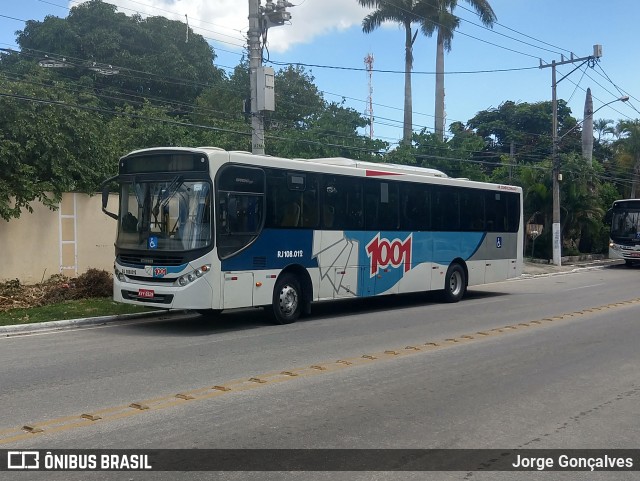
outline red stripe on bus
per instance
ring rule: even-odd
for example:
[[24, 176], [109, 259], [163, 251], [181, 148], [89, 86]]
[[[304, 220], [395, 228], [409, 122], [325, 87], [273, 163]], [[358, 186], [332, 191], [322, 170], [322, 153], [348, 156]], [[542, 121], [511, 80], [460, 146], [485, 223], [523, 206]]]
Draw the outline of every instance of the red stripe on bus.
[[372, 170], [366, 170], [366, 175], [367, 177], [374, 176], [385, 176], [402, 175], [404, 174], [391, 172]]

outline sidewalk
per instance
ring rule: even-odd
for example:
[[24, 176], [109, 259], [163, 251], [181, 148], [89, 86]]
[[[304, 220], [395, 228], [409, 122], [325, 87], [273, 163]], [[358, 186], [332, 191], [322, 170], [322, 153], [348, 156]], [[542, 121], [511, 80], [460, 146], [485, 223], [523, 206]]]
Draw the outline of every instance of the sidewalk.
[[624, 262], [620, 260], [613, 260], [605, 258], [588, 258], [566, 257], [561, 259], [561, 266], [557, 266], [546, 260], [536, 259], [526, 259], [523, 266], [523, 277], [528, 277], [542, 275], [550, 275], [575, 271], [580, 269], [599, 268], [614, 265], [623, 264]]

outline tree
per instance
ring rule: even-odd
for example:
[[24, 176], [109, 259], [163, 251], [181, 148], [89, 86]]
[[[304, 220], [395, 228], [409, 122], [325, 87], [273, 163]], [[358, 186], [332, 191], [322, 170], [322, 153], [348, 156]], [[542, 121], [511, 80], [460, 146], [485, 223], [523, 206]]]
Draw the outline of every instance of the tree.
[[100, 111], [97, 98], [89, 95], [76, 96], [58, 87], [50, 78], [50, 73], [32, 65], [34, 71], [22, 81], [7, 80], [4, 76], [0, 81], [0, 120], [0, 218], [7, 220], [19, 217], [23, 210], [32, 211], [31, 203], [37, 200], [54, 210], [64, 192], [74, 191], [91, 193], [95, 191], [100, 182], [116, 169], [117, 163], [107, 161], [111, 152], [103, 137], [103, 127], [105, 120]]
[[[99, 0], [91, 0], [72, 7], [67, 18], [63, 19], [48, 15], [42, 22], [31, 20], [26, 22], [24, 30], [18, 32], [17, 43], [25, 55], [31, 55], [34, 61], [47, 55], [52, 58], [65, 58], [65, 63], [71, 67], [63, 69], [66, 76], [92, 84], [97, 92], [114, 97], [106, 104], [120, 106], [129, 101], [140, 101], [149, 96], [163, 99], [164, 103], [173, 102], [191, 103], [207, 86], [222, 74], [213, 64], [215, 57], [213, 50], [202, 36], [192, 33], [184, 23], [160, 17], [151, 17], [144, 19], [138, 15], [129, 16], [116, 11], [117, 7]], [[103, 75], [96, 73], [95, 68], [118, 71], [118, 75]]]
[[[595, 237], [598, 237], [604, 213], [599, 197], [600, 183], [596, 174], [603, 172], [597, 160], [590, 165], [584, 162], [584, 157], [576, 152], [562, 156], [561, 160], [564, 174], [561, 189], [561, 213], [562, 223], [561, 230], [566, 252], [570, 255], [582, 252], [592, 252]], [[597, 247], [602, 250], [602, 245]]]
[[603, 135], [612, 135], [615, 133], [615, 129], [612, 125], [614, 120], [608, 119], [599, 119], [594, 121], [593, 128], [594, 126], [594, 131], [598, 134], [596, 142], [601, 144]]
[[389, 146], [384, 142], [359, 134], [357, 130], [365, 127], [369, 121], [358, 112], [334, 101], [325, 105], [321, 111], [305, 119], [305, 127], [298, 129], [270, 129], [267, 146], [268, 154], [285, 157], [296, 158], [346, 157], [360, 160], [375, 161], [380, 159], [376, 152], [384, 150]]
[[[552, 147], [551, 136], [552, 114], [552, 102], [546, 101], [533, 103], [505, 101], [499, 107], [479, 112], [467, 122], [467, 127], [472, 129], [486, 141], [486, 154], [493, 152], [494, 156], [488, 155], [486, 160], [499, 162], [501, 155], [509, 154], [511, 149], [511, 143], [514, 142], [515, 160], [517, 164], [540, 162], [551, 154]], [[571, 111], [564, 100], [558, 100], [558, 123], [560, 132], [567, 132], [576, 126], [576, 119], [571, 116]], [[573, 129], [562, 141], [560, 147], [563, 152], [568, 152], [580, 147], [580, 134], [578, 129]]]
[[271, 114], [268, 119], [270, 124], [278, 123], [287, 128], [305, 128], [309, 119], [316, 117], [324, 111], [326, 107], [322, 94], [314, 82], [315, 78], [301, 66], [293, 66], [289, 65], [275, 73], [275, 93], [276, 111]]
[[462, 177], [480, 181], [487, 181], [487, 175], [482, 167], [482, 163], [475, 160], [476, 155], [481, 152], [484, 146], [483, 139], [470, 130], [465, 130], [459, 122], [452, 126], [453, 138], [447, 142], [440, 141], [435, 134], [428, 132], [424, 128], [421, 132], [413, 134], [413, 144], [402, 144], [397, 148], [390, 152], [386, 160], [388, 162], [436, 169], [442, 171], [451, 177]]
[[[366, 160], [375, 160], [378, 156], [374, 153], [387, 148], [387, 143], [377, 140], [372, 140], [357, 131], [368, 125], [368, 120], [356, 111], [336, 102], [327, 103], [315, 83], [313, 75], [300, 66], [286, 66], [275, 73], [275, 93], [276, 111], [268, 113], [265, 117], [266, 150], [269, 155], [296, 158], [342, 156]], [[249, 134], [249, 116], [241, 117], [240, 112], [241, 102], [249, 96], [248, 64], [243, 60], [230, 77], [215, 83], [197, 99], [195, 112], [191, 117], [198, 124], [217, 127], [226, 125], [228, 129]], [[248, 150], [249, 136], [227, 132], [206, 131], [202, 134], [205, 138], [214, 140], [200, 145], [215, 145], [231, 150]]]
[[412, 97], [411, 72], [413, 65], [413, 47], [418, 31], [412, 32], [412, 24], [422, 22], [426, 16], [432, 14], [433, 7], [428, 1], [418, 0], [358, 0], [359, 4], [364, 7], [375, 8], [375, 10], [364, 18], [362, 24], [363, 32], [370, 33], [386, 22], [394, 22], [400, 24], [405, 30], [405, 60], [404, 109], [403, 132], [403, 143], [407, 144], [411, 142], [413, 130], [412, 117]]
[[630, 198], [637, 198], [638, 193], [638, 184], [640, 181], [640, 120], [637, 119], [632, 121], [619, 121], [616, 130], [620, 138], [616, 143], [618, 154], [616, 155], [620, 158], [622, 165], [627, 165], [632, 171], [632, 183], [631, 187]]
[[[452, 13], [459, 0], [428, 0], [437, 7], [430, 9], [430, 15], [425, 16], [421, 23], [421, 31], [430, 38], [436, 30], [437, 32], [436, 74], [435, 109], [435, 133], [442, 141], [444, 134], [444, 51], [451, 52], [451, 45], [455, 30], [459, 27], [460, 19]], [[497, 18], [492, 8], [487, 0], [464, 0], [473, 7], [485, 26], [492, 27]]]
[[594, 121], [594, 132], [596, 132], [597, 136], [594, 143], [594, 149], [593, 156], [600, 161], [607, 171], [613, 167], [613, 143], [610, 136], [615, 135], [615, 128], [613, 125], [613, 120], [607, 119], [599, 119]]

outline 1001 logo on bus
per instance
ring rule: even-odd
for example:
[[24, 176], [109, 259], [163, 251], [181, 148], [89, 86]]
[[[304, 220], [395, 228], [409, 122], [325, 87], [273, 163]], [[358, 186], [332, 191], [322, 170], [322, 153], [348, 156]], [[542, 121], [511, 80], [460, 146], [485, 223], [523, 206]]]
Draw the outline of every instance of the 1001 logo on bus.
[[370, 277], [375, 276], [379, 270], [389, 266], [398, 267], [404, 264], [404, 272], [410, 271], [411, 267], [412, 239], [412, 234], [409, 234], [405, 240], [395, 239], [392, 242], [385, 238], [380, 238], [380, 233], [366, 245], [366, 250], [367, 254], [370, 259]]

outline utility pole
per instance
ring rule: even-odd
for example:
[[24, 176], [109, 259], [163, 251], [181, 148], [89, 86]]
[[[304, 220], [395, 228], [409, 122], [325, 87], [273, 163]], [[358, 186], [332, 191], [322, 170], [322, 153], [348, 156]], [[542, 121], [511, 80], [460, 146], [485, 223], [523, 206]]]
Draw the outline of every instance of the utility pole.
[[[575, 58], [572, 53], [570, 58], [566, 59], [562, 55], [560, 63], [553, 60], [551, 64], [543, 64], [540, 60], [540, 68], [552, 67], [552, 179], [553, 187], [552, 191], [553, 197], [552, 234], [553, 262], [556, 266], [561, 266], [561, 234], [560, 211], [560, 187], [559, 183], [562, 179], [560, 171], [560, 164], [558, 150], [559, 136], [558, 138], [557, 96], [556, 92], [557, 84], [563, 80], [587, 62], [589, 62], [589, 66], [593, 68], [598, 59], [602, 56], [602, 50], [601, 45], [594, 45], [593, 55], [587, 57]], [[583, 62], [560, 79], [556, 82], [556, 66], [578, 62]]]
[[260, 43], [260, 33], [262, 32], [260, 10], [259, 4], [260, 0], [249, 0], [249, 17], [248, 44], [249, 48], [251, 109], [252, 153], [257, 154], [264, 154], [264, 126], [262, 114], [257, 111], [257, 75], [258, 69], [262, 64], [262, 51]]
[[[273, 0], [266, 0], [266, 5], [262, 7], [259, 0], [249, 0], [249, 24], [248, 37], [251, 101], [252, 154], [265, 154], [264, 127], [263, 110], [274, 110], [273, 71], [267, 72], [262, 67], [262, 47], [260, 37], [266, 38], [268, 28], [274, 26], [280, 26], [291, 19], [291, 14], [285, 9], [294, 5], [285, 0], [279, 0], [274, 4]], [[265, 76], [270, 77], [265, 80]]]
[[511, 185], [512, 181], [512, 176], [513, 166], [515, 162], [515, 144], [514, 139], [510, 141], [509, 170], [509, 182]]
[[590, 88], [587, 88], [584, 111], [582, 134], [582, 154], [587, 163], [590, 167], [592, 166], [593, 146], [593, 102]]

